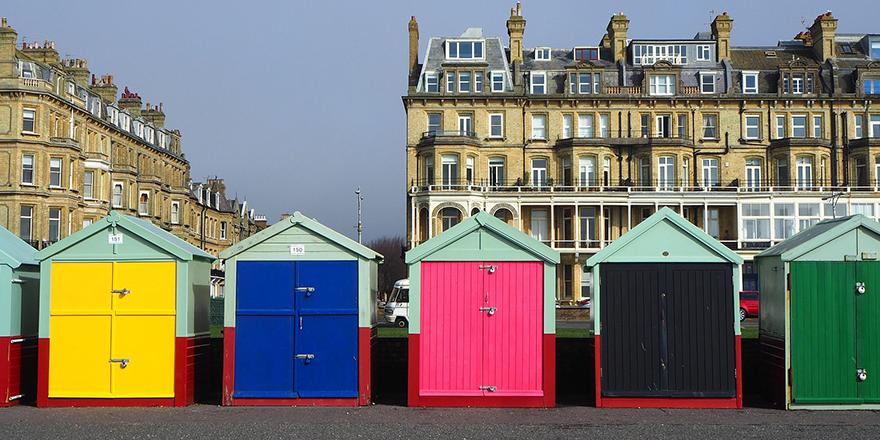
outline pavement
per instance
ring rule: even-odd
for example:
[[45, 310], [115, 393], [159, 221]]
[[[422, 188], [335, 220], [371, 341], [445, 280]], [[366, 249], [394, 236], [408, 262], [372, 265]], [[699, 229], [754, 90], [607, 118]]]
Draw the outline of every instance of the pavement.
[[179, 439], [266, 438], [462, 439], [500, 438], [586, 438], [753, 439], [779, 438], [818, 439], [877, 439], [880, 432], [880, 413], [831, 411], [823, 412], [790, 412], [766, 409], [722, 410], [663, 410], [647, 409], [613, 410], [574, 406], [545, 410], [476, 409], [419, 409], [378, 405], [362, 408], [291, 408], [287, 407], [251, 408], [196, 405], [185, 408], [86, 408], [42, 409], [23, 407], [0, 409], [0, 425], [4, 439], [61, 438], [175, 438]]

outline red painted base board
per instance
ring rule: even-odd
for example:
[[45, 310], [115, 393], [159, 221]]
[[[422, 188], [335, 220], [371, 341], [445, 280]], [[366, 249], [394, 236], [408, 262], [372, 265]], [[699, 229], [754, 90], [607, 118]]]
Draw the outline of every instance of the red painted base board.
[[419, 340], [419, 334], [410, 334], [408, 340], [408, 406], [413, 407], [485, 407], [508, 408], [548, 408], [555, 407], [556, 389], [555, 390], [556, 374], [555, 349], [556, 343], [554, 334], [543, 334], [543, 396], [479, 396], [475, 397], [465, 396], [420, 396], [419, 391], [419, 365], [420, 361]]
[[595, 351], [596, 385], [596, 406], [607, 408], [728, 408], [742, 408], [742, 374], [741, 339], [739, 335], [735, 336], [736, 396], [731, 398], [668, 398], [646, 397], [611, 397], [603, 396], [601, 390], [601, 337], [597, 334], [594, 338]]
[[190, 337], [177, 337], [175, 341], [175, 366], [174, 370], [175, 378], [175, 398], [48, 398], [50, 338], [39, 338], [39, 346], [37, 407], [114, 407], [185, 406], [193, 403], [195, 399], [196, 379], [197, 374], [201, 374], [208, 365], [208, 359], [209, 335]]
[[279, 398], [234, 398], [235, 358], [235, 327], [224, 327], [223, 356], [222, 405], [228, 406], [365, 406], [371, 403], [371, 361], [372, 339], [375, 335], [375, 329], [367, 327], [358, 328], [358, 398], [301, 398], [297, 399]]
[[21, 336], [0, 336], [0, 407], [6, 407], [34, 401], [36, 388], [37, 337], [26, 338]]

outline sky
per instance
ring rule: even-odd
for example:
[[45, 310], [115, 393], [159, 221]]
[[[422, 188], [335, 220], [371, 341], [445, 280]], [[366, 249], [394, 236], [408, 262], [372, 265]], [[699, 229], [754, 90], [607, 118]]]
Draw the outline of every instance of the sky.
[[[482, 27], [486, 36], [501, 36], [507, 42], [505, 23], [514, 0], [372, 1], [266, 1], [228, 2], [183, 0], [113, 1], [7, 1], [0, 10], [22, 38], [32, 41], [54, 40], [62, 57], [86, 58], [94, 75], [113, 74], [120, 91], [126, 86], [152, 104], [164, 103], [166, 126], [182, 130], [182, 148], [191, 164], [194, 181], [216, 176], [225, 177], [228, 196], [242, 199], [274, 223], [282, 213], [298, 210], [347, 235], [356, 236], [356, 187], [364, 191], [364, 240], [405, 234], [405, 113], [400, 96], [406, 93], [408, 45], [407, 21], [412, 14], [418, 19], [421, 37], [419, 55], [423, 55], [430, 36], [457, 36], [469, 27]], [[696, 32], [708, 30], [712, 17], [726, 10], [734, 20], [732, 45], [774, 45], [779, 39], [790, 39], [830, 7], [839, 22], [838, 33], [880, 33], [870, 1], [791, 0], [718, 2], [702, 0], [597, 2], [593, 1], [525, 0], [522, 12], [527, 21], [523, 45], [563, 47], [599, 43], [612, 13], [623, 12], [630, 18], [629, 38], [691, 38]]]

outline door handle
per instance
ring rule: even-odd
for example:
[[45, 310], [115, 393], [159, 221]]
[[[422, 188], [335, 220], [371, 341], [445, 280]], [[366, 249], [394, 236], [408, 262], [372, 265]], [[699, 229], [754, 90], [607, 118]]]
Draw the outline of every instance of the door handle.
[[481, 265], [479, 268], [482, 270], [487, 270], [490, 272], [488, 273], [493, 273], [497, 270], [497, 266], [495, 265]]
[[295, 288], [296, 293], [297, 292], [302, 292], [306, 294], [304, 295], [308, 297], [310, 296], [315, 292], [315, 288], [313, 287], [299, 287]]
[[114, 294], [119, 294], [123, 295], [123, 296], [131, 293], [131, 291], [129, 289], [125, 288], [121, 289], [115, 289], [111, 290], [111, 293]]
[[303, 330], [303, 317], [300, 316], [299, 319], [299, 330]]
[[856, 372], [856, 377], [858, 382], [862, 382], [866, 381], [868, 377], [867, 370], [862, 368], [858, 368]]
[[121, 368], [126, 368], [130, 362], [130, 359], [126, 358], [111, 358], [109, 362], [112, 363], [119, 363]]
[[305, 361], [303, 362], [307, 364], [309, 363], [315, 358], [315, 354], [296, 354], [295, 357], [297, 359], [301, 359]]
[[478, 388], [482, 391], [484, 391], [495, 392], [497, 388], [495, 387], [497, 386], [481, 386]]
[[861, 295], [866, 293], [866, 287], [864, 282], [857, 282], [855, 285], [855, 289], [857, 294]]
[[480, 309], [478, 309], [482, 312], [484, 311], [488, 312], [488, 315], [491, 316], [497, 311], [497, 308], [495, 307], [480, 307]]

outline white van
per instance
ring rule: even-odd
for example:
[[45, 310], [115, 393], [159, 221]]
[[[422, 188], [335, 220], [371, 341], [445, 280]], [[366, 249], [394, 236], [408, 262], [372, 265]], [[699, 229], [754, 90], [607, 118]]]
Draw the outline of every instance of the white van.
[[393, 289], [388, 301], [385, 304], [384, 315], [387, 322], [402, 328], [408, 326], [408, 321], [409, 283], [408, 279], [403, 279], [395, 282]]

